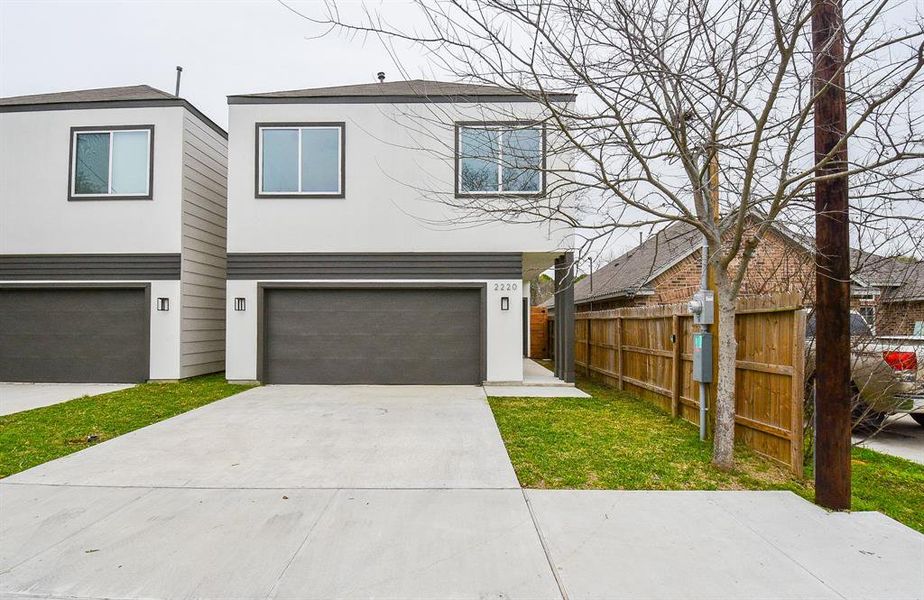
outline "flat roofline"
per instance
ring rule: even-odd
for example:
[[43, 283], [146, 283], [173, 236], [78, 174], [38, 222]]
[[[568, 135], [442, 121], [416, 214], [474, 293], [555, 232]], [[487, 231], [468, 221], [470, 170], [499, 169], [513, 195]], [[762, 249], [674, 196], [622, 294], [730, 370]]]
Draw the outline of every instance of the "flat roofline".
[[[529, 96], [516, 94], [494, 94], [428, 95], [398, 94], [373, 96], [365, 95], [311, 96], [272, 96], [250, 95], [232, 95], [227, 97], [228, 105], [249, 104], [373, 104], [418, 103], [480, 103], [489, 102], [494, 103], [515, 102], [520, 103], [524, 102], [537, 103], [541, 101]], [[576, 94], [549, 94], [544, 97], [550, 102], [561, 103], [575, 102]]]
[[16, 104], [0, 105], [0, 113], [52, 111], [69, 110], [130, 108], [169, 107], [181, 107], [185, 108], [222, 137], [227, 139], [228, 135], [226, 131], [203, 113], [187, 100], [182, 98], [163, 98], [156, 99], [116, 100], [94, 101], [58, 102], [30, 104]]

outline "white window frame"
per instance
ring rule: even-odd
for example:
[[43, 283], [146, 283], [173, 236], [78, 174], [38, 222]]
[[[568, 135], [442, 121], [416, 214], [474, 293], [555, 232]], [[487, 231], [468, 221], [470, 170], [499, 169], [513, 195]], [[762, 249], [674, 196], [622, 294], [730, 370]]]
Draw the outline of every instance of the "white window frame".
[[[262, 197], [343, 197], [344, 179], [344, 125], [337, 123], [327, 124], [282, 124], [278, 125], [270, 124], [257, 124], [257, 196]], [[337, 191], [306, 192], [302, 191], [302, 132], [307, 129], [316, 130], [336, 130], [338, 138], [337, 161]], [[298, 178], [297, 191], [264, 191], [263, 186], [263, 132], [268, 130], [287, 131], [298, 131], [297, 156], [297, 174]]]
[[[539, 196], [545, 192], [545, 162], [546, 158], [545, 135], [544, 126], [537, 124], [519, 124], [515, 123], [499, 124], [461, 123], [456, 126], [456, 182], [457, 196], [493, 196], [502, 195], [525, 196]], [[535, 191], [511, 190], [504, 190], [503, 174], [504, 160], [502, 139], [504, 132], [518, 131], [533, 130], [540, 132], [540, 176], [539, 189]], [[462, 150], [462, 135], [464, 129], [478, 129], [499, 131], [500, 135], [498, 139], [498, 155], [497, 168], [498, 190], [464, 190], [462, 183], [462, 160], [469, 157], [463, 157]]]
[[[110, 197], [141, 198], [151, 198], [151, 176], [153, 147], [152, 146], [152, 128], [138, 126], [129, 128], [115, 128], [83, 129], [72, 131], [72, 150], [70, 174], [70, 197], [78, 199], [106, 198]], [[145, 132], [147, 139], [147, 159], [145, 163], [145, 184], [146, 188], [144, 192], [124, 193], [112, 191], [112, 172], [114, 133]], [[79, 135], [108, 133], [109, 139], [108, 166], [107, 180], [108, 192], [103, 194], [97, 193], [92, 194], [82, 193], [77, 193], [76, 188], [78, 149], [77, 140]]]

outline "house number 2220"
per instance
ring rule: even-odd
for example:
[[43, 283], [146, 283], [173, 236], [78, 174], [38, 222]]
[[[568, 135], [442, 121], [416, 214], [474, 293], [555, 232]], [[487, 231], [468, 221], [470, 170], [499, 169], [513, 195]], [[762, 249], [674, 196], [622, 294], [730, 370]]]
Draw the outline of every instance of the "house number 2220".
[[513, 291], [517, 290], [517, 283], [494, 283], [494, 291]]

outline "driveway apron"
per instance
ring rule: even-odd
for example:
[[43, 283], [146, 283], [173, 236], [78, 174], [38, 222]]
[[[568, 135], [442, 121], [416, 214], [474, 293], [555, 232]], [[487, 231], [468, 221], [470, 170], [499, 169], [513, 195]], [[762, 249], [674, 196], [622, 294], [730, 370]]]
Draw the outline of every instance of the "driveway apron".
[[562, 598], [482, 389], [475, 386], [265, 386], [231, 397], [16, 475], [0, 482], [0, 592], [17, 596], [103, 598], [350, 598], [370, 596], [400, 598]]

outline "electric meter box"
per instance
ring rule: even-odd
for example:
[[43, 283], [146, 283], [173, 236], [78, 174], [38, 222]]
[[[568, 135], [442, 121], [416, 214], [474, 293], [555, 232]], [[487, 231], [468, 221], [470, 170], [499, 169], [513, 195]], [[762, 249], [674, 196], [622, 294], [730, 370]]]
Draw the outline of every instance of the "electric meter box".
[[710, 325], [714, 323], [714, 292], [710, 290], [700, 290], [694, 294], [692, 299], [688, 304], [688, 310], [693, 316], [693, 323], [696, 325]]
[[712, 334], [704, 332], [696, 332], [692, 334], [693, 348], [693, 364], [692, 379], [697, 382], [708, 383], [712, 383], [713, 367], [713, 347]]

